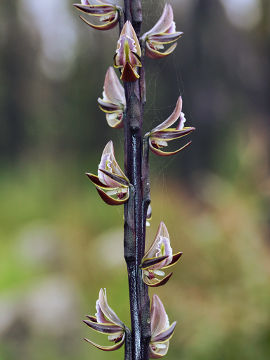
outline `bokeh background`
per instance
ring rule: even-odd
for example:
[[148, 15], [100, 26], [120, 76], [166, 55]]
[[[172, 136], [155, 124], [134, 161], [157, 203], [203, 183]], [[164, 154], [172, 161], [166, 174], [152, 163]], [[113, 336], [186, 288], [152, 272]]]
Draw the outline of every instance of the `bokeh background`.
[[[81, 339], [86, 336], [105, 345], [106, 337], [95, 334], [82, 323], [85, 314], [95, 313], [95, 303], [100, 287], [106, 287], [110, 304], [124, 321], [129, 323], [127, 281], [122, 244], [123, 209], [105, 206], [84, 174], [88, 170], [95, 172], [103, 148], [108, 140], [113, 139], [120, 165], [123, 158], [123, 131], [108, 128], [104, 115], [97, 107], [97, 97], [101, 95], [106, 68], [111, 65], [117, 38], [117, 29], [100, 33], [89, 28], [81, 22], [71, 0], [6, 0], [0, 2], [0, 306], [0, 359], [56, 360], [116, 359], [123, 358], [123, 351], [104, 353], [93, 348]], [[270, 358], [270, 317], [269, 206], [270, 184], [269, 172], [270, 54], [270, 0], [173, 0], [177, 28], [185, 33], [173, 55], [160, 61], [146, 60], [148, 94], [144, 126], [146, 132], [167, 117], [173, 109], [179, 94], [183, 95], [187, 123], [196, 127], [192, 146], [177, 156], [169, 159], [151, 156], [151, 171], [153, 218], [147, 233], [147, 242], [152, 241], [161, 219], [167, 224], [175, 251], [184, 251], [183, 258], [174, 270], [174, 275], [166, 287], [156, 290], [165, 305], [171, 321], [177, 320], [178, 324], [167, 358], [191, 360], [265, 360]], [[164, 0], [144, 0], [144, 32], [161, 16]]]

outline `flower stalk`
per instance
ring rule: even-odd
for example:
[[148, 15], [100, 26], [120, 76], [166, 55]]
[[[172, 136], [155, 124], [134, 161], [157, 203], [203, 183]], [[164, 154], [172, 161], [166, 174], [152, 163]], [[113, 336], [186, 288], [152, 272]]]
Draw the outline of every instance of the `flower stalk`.
[[[161, 358], [167, 354], [170, 340], [177, 322], [170, 323], [164, 307], [158, 296], [154, 294], [151, 305], [148, 292], [149, 287], [158, 287], [166, 284], [173, 273], [166, 275], [164, 271], [176, 263], [181, 256], [181, 252], [173, 254], [169, 234], [165, 225], [161, 220], [156, 237], [149, 249], [145, 251], [146, 228], [152, 215], [150, 189], [149, 162], [149, 150], [160, 156], [170, 156], [178, 153], [192, 143], [188, 142], [174, 151], [164, 151], [171, 141], [179, 139], [191, 133], [195, 128], [185, 126], [185, 116], [182, 110], [182, 98], [179, 97], [173, 112], [167, 119], [143, 136], [142, 130], [144, 105], [146, 101], [146, 90], [144, 60], [145, 56], [155, 59], [167, 56], [173, 52], [182, 33], [176, 30], [171, 4], [165, 4], [162, 15], [152, 29], [141, 36], [142, 12], [141, 0], [124, 0], [124, 10], [109, 0], [81, 0], [81, 4], [74, 4], [79, 11], [98, 19], [101, 24], [97, 25], [82, 18], [89, 26], [97, 30], [108, 30], [118, 24], [120, 36], [116, 46], [116, 51], [113, 61], [114, 67], [120, 69], [120, 81], [113, 67], [108, 68], [105, 78], [102, 97], [98, 98], [99, 107], [104, 112], [108, 125], [114, 129], [123, 128], [124, 138], [124, 172], [117, 163], [112, 141], [107, 142], [102, 154], [97, 175], [89, 172], [86, 173], [104, 202], [109, 205], [124, 205], [124, 255], [127, 267], [129, 289], [131, 330], [122, 322], [108, 304], [106, 290], [101, 289], [96, 305], [96, 315], [87, 317], [85, 324], [93, 330], [107, 335], [111, 346], [101, 346], [88, 339], [85, 340], [102, 351], [113, 351], [125, 345], [125, 360], [147, 360], [151, 358]], [[163, 45], [169, 45], [169, 49], [165, 50]]]

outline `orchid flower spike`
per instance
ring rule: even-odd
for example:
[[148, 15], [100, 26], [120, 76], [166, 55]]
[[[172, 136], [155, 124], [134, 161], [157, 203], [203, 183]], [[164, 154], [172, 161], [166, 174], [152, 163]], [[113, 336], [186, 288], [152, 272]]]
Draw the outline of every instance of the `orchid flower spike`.
[[81, 16], [80, 17], [86, 24], [95, 29], [100, 30], [108, 30], [116, 26], [118, 22], [119, 18], [119, 13], [122, 9], [114, 4], [106, 3], [102, 0], [81, 0], [81, 4], [74, 4], [75, 7], [82, 12], [95, 17], [103, 24], [99, 25], [90, 22]]
[[114, 66], [121, 69], [121, 80], [129, 82], [135, 81], [139, 78], [139, 74], [137, 72], [137, 67], [141, 67], [141, 50], [139, 42], [135, 31], [130, 22], [131, 21], [127, 21], [124, 25], [119, 38], [117, 45], [116, 54], [114, 58]]
[[99, 106], [102, 111], [106, 113], [106, 118], [108, 125], [114, 128], [118, 128], [123, 127], [123, 115], [126, 105], [126, 100], [123, 86], [121, 84], [112, 66], [108, 68], [105, 78], [104, 86], [103, 97], [98, 99]]
[[174, 321], [170, 326], [169, 324], [169, 320], [163, 305], [161, 301], [157, 295], [153, 295], [151, 306], [151, 338], [149, 346], [150, 358], [156, 359], [164, 356], [167, 354], [169, 346], [169, 341], [173, 335], [176, 324]]
[[[177, 32], [176, 29], [175, 23], [173, 20], [173, 10], [170, 4], [165, 4], [163, 12], [160, 18], [153, 28], [144, 34], [141, 39], [146, 42], [146, 55], [151, 58], [161, 58], [167, 56], [173, 52], [177, 45], [176, 41], [182, 36], [183, 32]], [[173, 45], [169, 47], [166, 51], [163, 52], [159, 51], [164, 49], [164, 45], [174, 43]]]
[[[158, 229], [156, 236], [152, 244], [149, 249], [145, 254], [142, 260], [141, 266], [143, 274], [143, 280], [148, 286], [153, 287], [157, 287], [166, 284], [172, 275], [172, 272], [166, 276], [164, 270], [170, 267], [176, 263], [180, 258], [182, 256], [182, 252], [180, 252], [173, 254], [170, 242], [169, 234], [165, 224], [161, 222]], [[157, 278], [161, 277], [162, 279]]]
[[85, 340], [99, 349], [106, 351], [111, 351], [119, 349], [123, 345], [125, 338], [125, 327], [124, 325], [115, 313], [110, 307], [107, 302], [106, 289], [100, 289], [98, 301], [97, 299], [96, 304], [96, 312], [95, 316], [87, 316], [88, 320], [84, 320], [84, 323], [94, 330], [104, 334], [108, 334], [108, 340], [114, 342], [116, 345], [108, 346], [102, 346], [95, 343], [90, 340], [85, 338]]
[[112, 205], [120, 205], [124, 203], [128, 200], [129, 196], [129, 181], [121, 169], [116, 160], [114, 154], [113, 142], [109, 141], [105, 147], [102, 154], [100, 163], [98, 167], [98, 176], [90, 173], [85, 173], [89, 178], [95, 185], [98, 192], [101, 197], [107, 204]]
[[[191, 141], [190, 141], [176, 151], [171, 151], [167, 152], [160, 150], [164, 147], [168, 146], [168, 142], [172, 140], [184, 137], [196, 129], [193, 127], [185, 127], [184, 124], [186, 121], [184, 113], [182, 111], [182, 100], [181, 95], [178, 99], [176, 106], [172, 114], [162, 123], [150, 131], [149, 136], [149, 143], [151, 151], [156, 154], [162, 156], [168, 156], [173, 155], [179, 152], [191, 144]], [[170, 126], [174, 124], [179, 118], [179, 122], [176, 127], [170, 128]]]

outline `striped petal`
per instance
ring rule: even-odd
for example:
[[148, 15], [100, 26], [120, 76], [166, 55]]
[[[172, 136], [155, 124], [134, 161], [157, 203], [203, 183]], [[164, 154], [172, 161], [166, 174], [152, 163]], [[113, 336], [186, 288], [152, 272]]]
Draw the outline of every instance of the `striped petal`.
[[118, 105], [118, 108], [121, 105], [125, 106], [126, 104], [125, 94], [124, 89], [117, 76], [113, 67], [109, 67], [109, 68], [106, 73], [104, 84], [104, 96], [103, 94], [104, 99], [112, 103], [113, 104]]
[[[149, 249], [145, 254], [143, 260], [144, 261], [147, 259], [156, 257], [157, 259], [161, 256], [166, 256], [166, 260], [164, 260], [164, 266], [170, 263], [172, 258], [172, 249], [170, 245], [170, 240], [168, 231], [164, 222], [160, 222], [157, 233], [153, 242]], [[161, 266], [157, 268], [162, 268], [162, 266]], [[153, 267], [156, 268], [158, 267]]]
[[149, 352], [150, 358], [160, 358], [166, 355], [168, 351], [169, 345], [169, 340], [172, 336], [175, 328], [176, 322], [170, 325], [169, 324], [169, 320], [163, 305], [161, 301], [157, 295], [153, 295], [151, 306], [151, 338], [149, 346]]
[[114, 151], [113, 142], [109, 141], [106, 145], [104, 149], [102, 154], [100, 163], [98, 167], [98, 176], [101, 182], [111, 187], [118, 187], [119, 183], [114, 181], [102, 172], [99, 170], [104, 170], [119, 176], [119, 177], [124, 178], [128, 181], [128, 180], [118, 164], [115, 158]]
[[106, 204], [111, 205], [121, 205], [127, 202], [129, 197], [129, 196], [128, 192], [124, 197], [125, 198], [117, 199], [109, 195], [104, 191], [101, 188], [97, 187], [96, 188], [96, 189], [102, 199]]
[[169, 347], [169, 341], [167, 342], [165, 342], [162, 347], [157, 345], [157, 344], [150, 343], [149, 348], [149, 357], [153, 359], [158, 359], [163, 357], [167, 354]]
[[140, 76], [139, 75], [137, 72], [134, 67], [133, 67], [128, 63], [126, 63], [122, 71], [121, 78], [122, 81], [130, 82], [134, 82], [139, 79]]
[[173, 10], [170, 4], [165, 4], [162, 15], [154, 26], [154, 27], [149, 30], [148, 32], [143, 35], [143, 38], [147, 38], [147, 36], [155, 34], [164, 33], [169, 29], [173, 21]]
[[171, 156], [176, 154], [188, 147], [192, 142], [193, 141], [190, 141], [183, 146], [177, 150], [173, 151], [170, 151], [166, 152], [161, 150], [152, 144], [151, 140], [149, 143], [151, 151], [157, 155], [162, 156]]
[[151, 308], [151, 339], [153, 339], [163, 331], [169, 328], [169, 320], [164, 307], [159, 297], [155, 294], [154, 294], [152, 299]]
[[142, 67], [140, 58], [141, 56], [141, 50], [140, 46], [139, 41], [130, 21], [126, 21], [121, 32], [117, 45], [116, 53], [114, 57], [114, 67], [121, 69], [121, 80], [129, 82], [134, 82], [139, 78], [139, 74], [137, 72], [137, 67]]
[[149, 280], [146, 275], [145, 277], [144, 275], [144, 279], [143, 279], [145, 284], [150, 287], [159, 287], [165, 285], [169, 280], [173, 274], [174, 273], [170, 273], [162, 279], [161, 280], [155, 279], [157, 278]]
[[165, 256], [156, 257], [150, 258], [148, 258], [144, 260], [143, 261], [141, 265], [141, 268], [145, 270], [146, 269], [150, 268], [154, 265], [158, 264], [164, 260], [168, 258], [169, 257], [165, 255]]
[[125, 339], [125, 335], [123, 335], [122, 339], [114, 345], [110, 346], [102, 346], [93, 342], [90, 340], [86, 338], [83, 339], [97, 348], [104, 351], [113, 351], [119, 349], [124, 343]]
[[126, 177], [119, 176], [113, 173], [111, 173], [103, 169], [99, 169], [99, 171], [103, 173], [110, 178], [119, 184], [119, 186], [129, 187], [127, 186], [129, 186], [129, 182]]
[[113, 128], [122, 128], [124, 126], [123, 121], [123, 111], [119, 112], [117, 111], [115, 112], [110, 114], [106, 114], [106, 119], [109, 126]]
[[115, 12], [116, 9], [115, 6], [109, 5], [110, 4], [104, 5], [106, 4], [102, 5], [103, 4], [93, 5], [73, 4], [73, 6], [77, 8], [79, 10], [90, 15], [94, 15], [103, 16], [110, 13]]
[[155, 49], [147, 42], [146, 45], [146, 54], [149, 58], [156, 59], [163, 58], [171, 54], [175, 49], [177, 45], [176, 43], [169, 47], [166, 51], [162, 52]]
[[106, 289], [100, 289], [98, 302], [101, 309], [104, 314], [109, 320], [110, 321], [117, 325], [119, 325], [122, 329], [124, 326], [124, 325], [113, 310], [111, 308], [108, 304], [106, 292]]
[[196, 129], [193, 127], [186, 127], [178, 131], [176, 128], [163, 129], [165, 130], [155, 131], [151, 136], [150, 134], [151, 140], [162, 140], [169, 141], [173, 140], [178, 139], [187, 135]]
[[118, 14], [117, 12], [113, 20], [112, 21], [104, 22], [106, 23], [101, 25], [97, 25], [95, 24], [90, 22], [84, 18], [85, 17], [80, 16], [81, 20], [83, 21], [89, 26], [97, 30], [103, 30], [101, 31], [109, 30], [113, 28], [117, 25], [118, 19]]
[[159, 333], [158, 335], [151, 339], [153, 343], [154, 342], [164, 342], [170, 340], [173, 335], [175, 329], [176, 323], [176, 321], [172, 323], [170, 327]]
[[167, 33], [161, 33], [157, 35], [153, 35], [149, 36], [149, 42], [152, 44], [169, 44], [178, 40], [183, 34], [183, 32], [176, 32], [171, 34]]
[[83, 322], [94, 330], [101, 333], [108, 334], [115, 334], [123, 331], [122, 327], [115, 325], [111, 323], [103, 323], [93, 322], [88, 320], [84, 320]]
[[157, 131], [163, 130], [168, 128], [176, 122], [180, 116], [182, 109], [182, 98], [183, 97], [179, 96], [174, 110], [172, 114], [163, 122], [159, 125], [154, 128], [151, 132], [151, 134]]
[[172, 257], [172, 259], [170, 263], [162, 268], [162, 269], [166, 269], [172, 266], [178, 262], [183, 254], [182, 252], [179, 252], [175, 254]]

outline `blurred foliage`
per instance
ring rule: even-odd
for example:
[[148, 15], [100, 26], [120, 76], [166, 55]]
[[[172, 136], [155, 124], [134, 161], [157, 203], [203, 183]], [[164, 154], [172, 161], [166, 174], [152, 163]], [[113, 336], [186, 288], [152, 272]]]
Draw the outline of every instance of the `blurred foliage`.
[[[82, 341], [83, 336], [106, 344], [106, 337], [97, 335], [81, 323], [85, 313], [93, 314], [99, 287], [107, 287], [110, 304], [123, 321], [129, 323], [127, 282], [122, 243], [123, 208], [108, 207], [100, 201], [94, 188], [83, 174], [88, 170], [95, 172], [104, 145], [111, 137], [115, 142], [117, 158], [121, 164], [123, 143], [122, 132], [108, 128], [104, 116], [97, 108], [96, 99], [102, 94], [103, 77], [114, 53], [117, 30], [105, 34], [92, 31], [79, 21], [77, 14], [68, 3], [63, 1], [63, 12], [57, 13], [59, 21], [51, 30], [56, 37], [65, 10], [71, 20], [70, 26], [76, 37], [76, 45], [70, 58], [64, 53], [62, 58], [48, 58], [38, 26], [41, 18], [34, 19], [25, 6], [28, 0], [13, 0], [0, 2], [0, 85], [0, 360], [21, 358], [30, 360], [83, 359], [118, 359], [123, 357], [123, 350], [110, 354], [102, 353]], [[146, 131], [169, 115], [179, 94], [183, 94], [185, 112], [188, 123], [197, 127], [192, 146], [177, 157], [164, 160], [151, 155], [151, 169], [153, 220], [147, 234], [148, 244], [153, 238], [159, 223], [162, 219], [168, 227], [174, 249], [183, 251], [184, 255], [167, 286], [157, 290], [172, 320], [178, 322], [167, 359], [203, 360], [270, 359], [270, 323], [269, 200], [270, 190], [269, 167], [269, 119], [270, 49], [269, 44], [270, 4], [268, 0], [258, 0], [262, 15], [252, 28], [240, 28], [231, 23], [220, 0], [182, 0], [173, 2], [177, 28], [185, 33], [173, 55], [161, 61], [146, 60], [148, 92], [144, 126]], [[150, 0], [143, 2], [145, 14], [145, 30], [155, 22], [165, 1]]]

